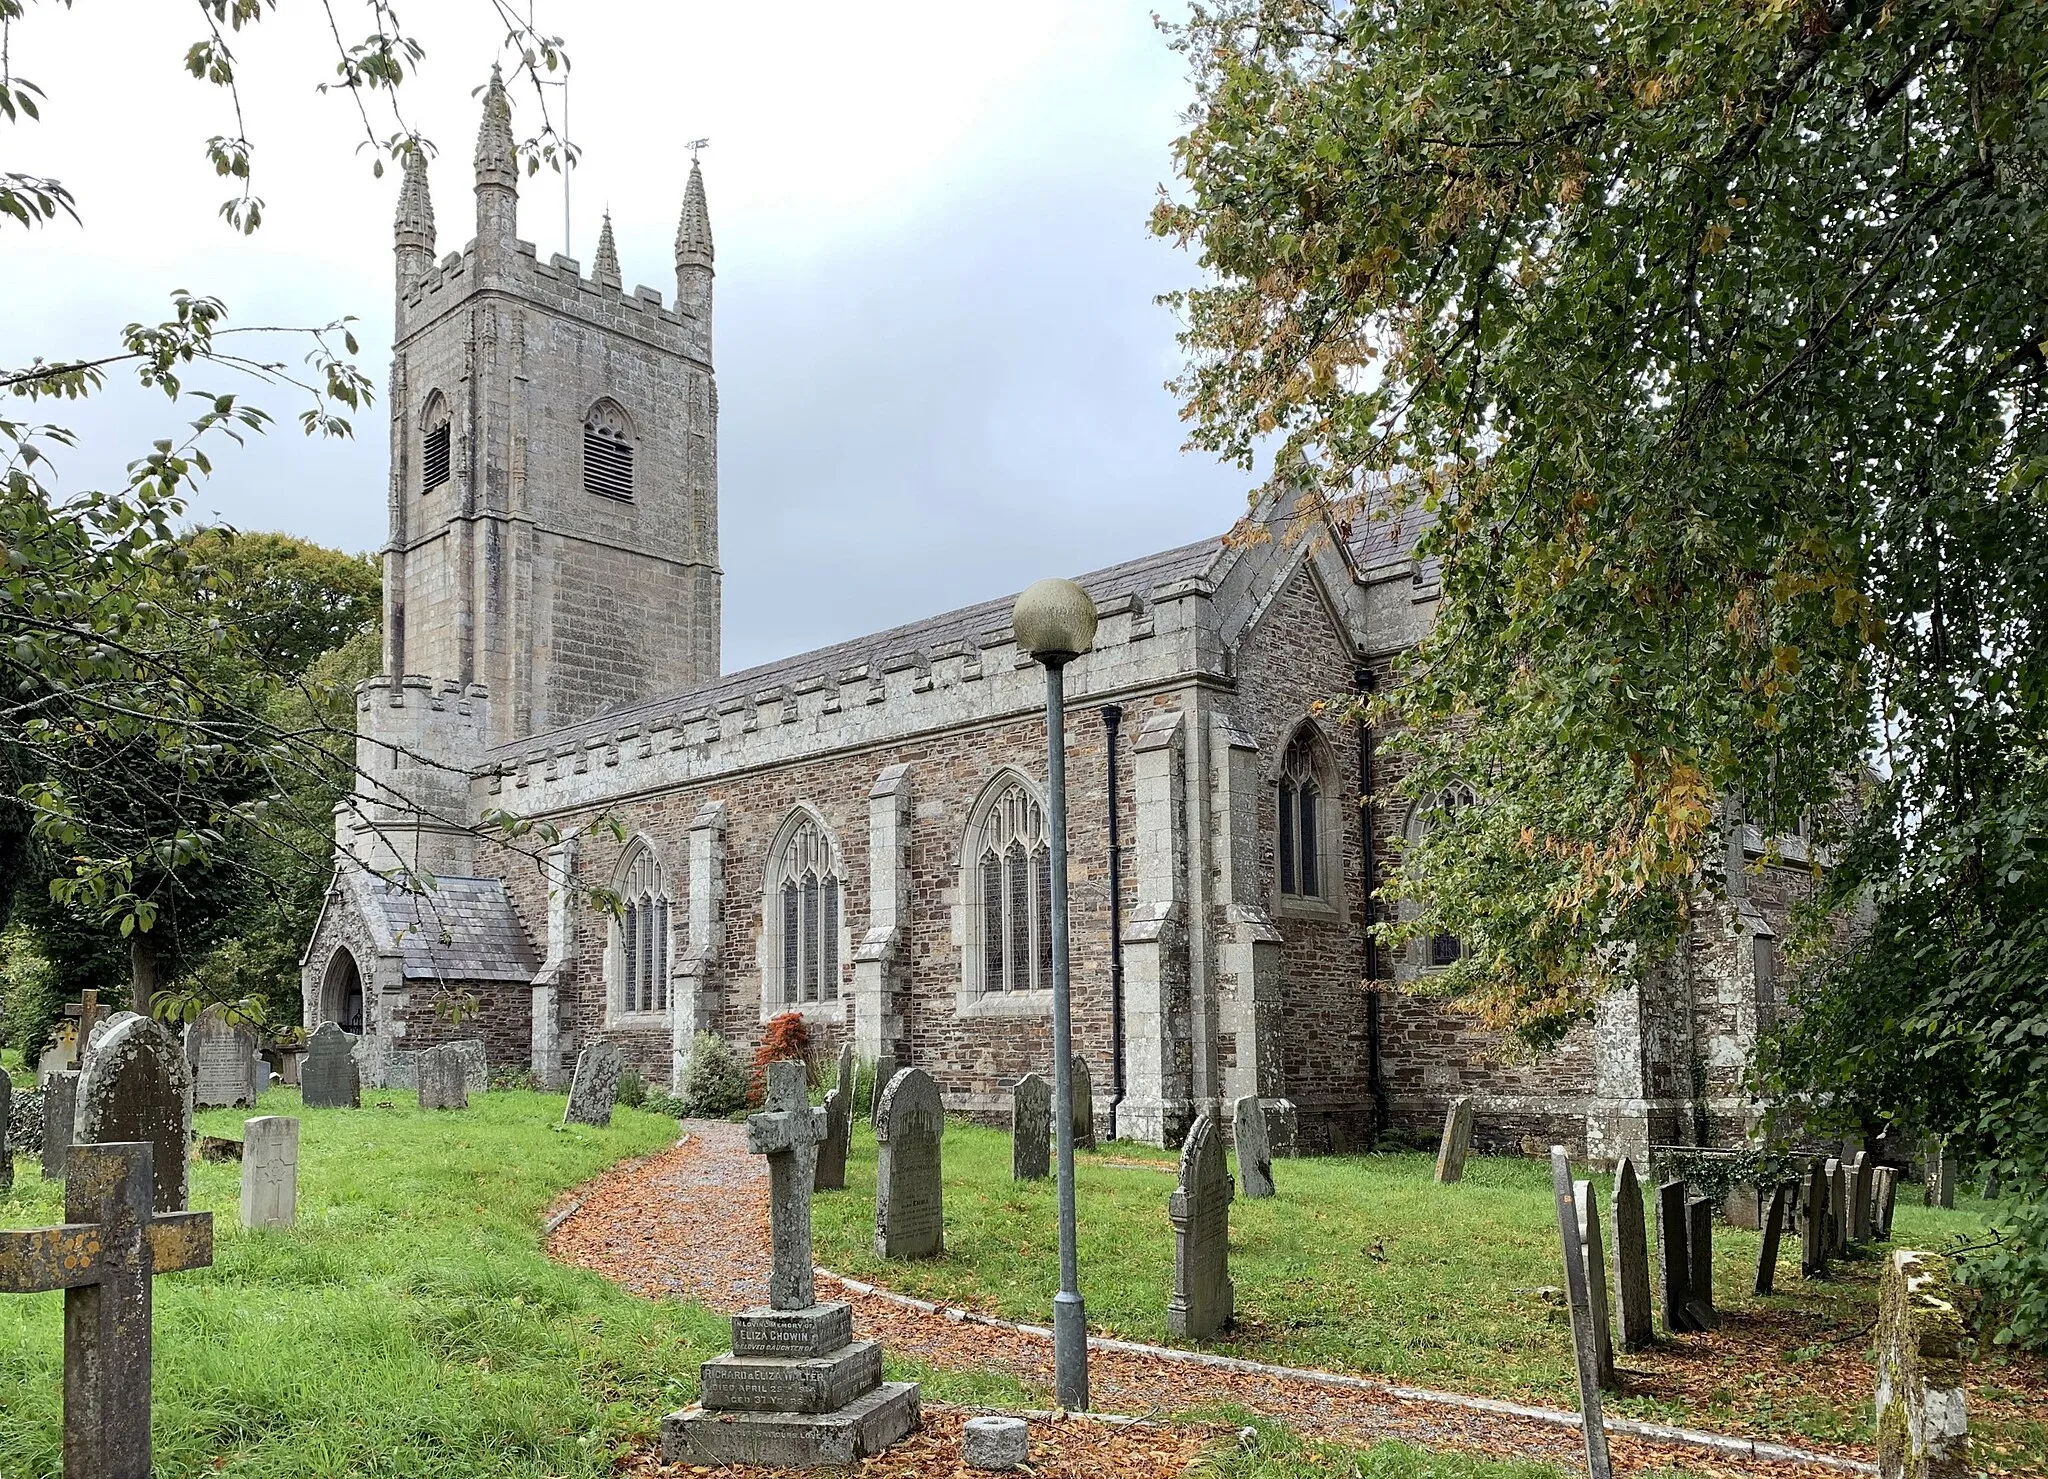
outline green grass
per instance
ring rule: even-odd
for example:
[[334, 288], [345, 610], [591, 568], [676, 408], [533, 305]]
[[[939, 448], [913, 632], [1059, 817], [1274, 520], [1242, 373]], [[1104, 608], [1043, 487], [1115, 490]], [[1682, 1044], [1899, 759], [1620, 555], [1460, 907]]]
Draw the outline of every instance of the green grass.
[[1385, 1441], [1366, 1447], [1305, 1440], [1284, 1426], [1240, 1410], [1225, 1409], [1213, 1415], [1242, 1429], [1239, 1441], [1222, 1443], [1194, 1466], [1187, 1479], [1564, 1479], [1565, 1471], [1552, 1465], [1523, 1461], [1491, 1459], [1465, 1453], [1436, 1453], [1397, 1441]]
[[[675, 1140], [675, 1121], [621, 1109], [609, 1129], [560, 1128], [561, 1096], [493, 1091], [462, 1114], [420, 1115], [408, 1093], [370, 1093], [361, 1111], [301, 1110], [295, 1090], [272, 1090], [259, 1111], [301, 1116], [300, 1223], [294, 1231], [246, 1233], [237, 1228], [238, 1166], [194, 1164], [191, 1205], [216, 1212], [216, 1261], [212, 1269], [164, 1276], [156, 1282], [155, 1452], [159, 1476], [405, 1476], [596, 1476], [610, 1474], [613, 1454], [649, 1442], [660, 1416], [694, 1398], [698, 1363], [728, 1348], [725, 1322], [694, 1305], [638, 1300], [594, 1274], [553, 1264], [540, 1249], [540, 1215], [553, 1197], [622, 1158], [661, 1149]], [[12, 1479], [60, 1474], [61, 1294], [0, 1298], [0, 1473]], [[61, 1222], [61, 1191], [20, 1158], [15, 1192], [0, 1199], [0, 1227]], [[933, 1374], [933, 1393], [964, 1401], [1016, 1402], [1016, 1384], [973, 1374]], [[245, 1110], [201, 1114], [202, 1131], [238, 1137]]]

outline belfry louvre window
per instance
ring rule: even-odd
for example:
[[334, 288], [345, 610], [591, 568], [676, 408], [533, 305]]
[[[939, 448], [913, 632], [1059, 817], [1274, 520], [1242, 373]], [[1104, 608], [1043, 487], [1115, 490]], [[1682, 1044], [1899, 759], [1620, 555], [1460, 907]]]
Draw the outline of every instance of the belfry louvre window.
[[1012, 783], [1000, 793], [981, 820], [974, 841], [975, 863], [967, 875], [980, 894], [976, 904], [980, 940], [980, 990], [985, 994], [1051, 989], [1052, 952], [1049, 910], [1051, 900], [1049, 852], [1042, 809], [1022, 784]]
[[1317, 776], [1311, 739], [1306, 732], [1297, 735], [1285, 752], [1277, 786], [1278, 808], [1277, 856], [1280, 893], [1293, 897], [1320, 898], [1323, 892], [1321, 857], [1323, 787]]
[[622, 904], [614, 923], [610, 964], [613, 1008], [617, 1013], [664, 1013], [668, 1008], [670, 902], [666, 895], [661, 870], [651, 850], [642, 843], [634, 848], [618, 886]]
[[838, 1000], [841, 975], [840, 943], [843, 883], [832, 842], [814, 818], [806, 817], [789, 833], [778, 850], [770, 871], [772, 904], [779, 932], [780, 1001], [787, 1006]]
[[584, 428], [584, 488], [590, 494], [629, 502], [634, 497], [634, 449], [630, 428], [621, 410], [609, 401], [600, 401], [589, 411]]
[[422, 445], [422, 492], [431, 491], [448, 482], [450, 477], [451, 420], [446, 404], [437, 392], [430, 400], [425, 420]]

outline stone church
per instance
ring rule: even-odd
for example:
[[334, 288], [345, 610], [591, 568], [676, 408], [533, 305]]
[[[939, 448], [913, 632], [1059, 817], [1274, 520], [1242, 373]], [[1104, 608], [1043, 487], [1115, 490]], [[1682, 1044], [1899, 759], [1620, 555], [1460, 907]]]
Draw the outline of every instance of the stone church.
[[[372, 1081], [404, 1085], [418, 1050], [452, 1037], [484, 1037], [492, 1058], [560, 1085], [579, 1045], [603, 1037], [655, 1084], [672, 1083], [694, 1034], [710, 1030], [749, 1052], [770, 1017], [800, 1012], [821, 1050], [927, 1068], [956, 1112], [999, 1118], [1015, 1078], [1051, 1064], [1043, 677], [1012, 640], [1007, 596], [743, 672], [722, 673], [712, 235], [701, 170], [690, 168], [674, 245], [675, 297], [624, 284], [608, 221], [591, 270], [520, 240], [510, 106], [494, 81], [476, 146], [474, 240], [440, 259], [422, 160], [406, 168], [398, 204], [384, 672], [359, 691], [359, 794], [337, 812], [337, 874], [303, 961], [304, 1016], [359, 1032]], [[1511, 1061], [1473, 1021], [1405, 988], [1459, 954], [1448, 936], [1390, 952], [1368, 940], [1369, 884], [1426, 818], [1399, 800], [1370, 732], [1322, 718], [1327, 701], [1369, 686], [1431, 623], [1439, 588], [1409, 529], [1344, 533], [1267, 502], [1264, 542], [1210, 540], [1081, 575], [1101, 614], [1097, 647], [1067, 668], [1075, 1044], [1091, 1065], [1098, 1121], [1122, 1137], [1174, 1145], [1203, 1106], [1250, 1093], [1294, 1104], [1303, 1150], [1356, 1148], [1381, 1128], [1431, 1138], [1450, 1097], [1475, 1097], [1479, 1144], [1508, 1150], [1560, 1140], [1599, 1160], [1744, 1127], [1740, 1076], [1758, 1029], [1779, 1008], [1775, 941], [1803, 874], [1795, 867], [1730, 868], [1747, 894], [1703, 919], [1675, 962], [1538, 1063]], [[1734, 829], [1730, 862], [1764, 859], [1763, 838]]]

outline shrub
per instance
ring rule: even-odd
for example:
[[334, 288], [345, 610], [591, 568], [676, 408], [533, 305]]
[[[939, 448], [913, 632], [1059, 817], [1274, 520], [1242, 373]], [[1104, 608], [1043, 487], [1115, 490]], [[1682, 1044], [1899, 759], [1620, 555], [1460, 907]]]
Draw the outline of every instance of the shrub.
[[808, 1026], [799, 1012], [786, 1012], [771, 1018], [764, 1028], [761, 1043], [755, 1053], [747, 1094], [747, 1104], [757, 1106], [764, 1102], [767, 1064], [779, 1061], [793, 1060], [805, 1063], [807, 1082], [815, 1083], [817, 1075], [810, 1058], [810, 1036]]
[[621, 1070], [615, 1097], [616, 1104], [631, 1108], [640, 1108], [649, 1096], [646, 1081], [638, 1071], [630, 1067]]
[[679, 1119], [686, 1117], [688, 1113], [682, 1098], [649, 1088], [639, 1107], [643, 1112]]
[[19, 1050], [32, 1072], [62, 1015], [62, 990], [50, 962], [43, 957], [26, 931], [13, 928], [0, 935], [0, 1041]]
[[18, 1155], [28, 1155], [40, 1149], [44, 1134], [43, 1093], [39, 1089], [16, 1090], [13, 1095], [5, 1145]]
[[540, 1086], [531, 1068], [524, 1065], [492, 1065], [488, 1072], [489, 1087], [494, 1091], [537, 1090]]
[[679, 1112], [686, 1117], [723, 1118], [744, 1107], [748, 1093], [745, 1069], [736, 1051], [715, 1033], [699, 1032], [693, 1039], [683, 1070]]

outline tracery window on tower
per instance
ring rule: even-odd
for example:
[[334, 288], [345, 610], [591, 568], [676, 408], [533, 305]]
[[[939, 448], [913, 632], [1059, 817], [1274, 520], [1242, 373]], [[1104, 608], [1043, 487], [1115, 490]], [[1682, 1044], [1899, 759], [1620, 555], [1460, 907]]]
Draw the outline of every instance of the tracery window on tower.
[[671, 906], [658, 860], [645, 841], [636, 841], [624, 859], [617, 888], [621, 907], [613, 919], [607, 959], [609, 995], [614, 1015], [666, 1014], [669, 1004], [670, 919]]
[[769, 935], [767, 1001], [789, 1007], [835, 1002], [840, 998], [845, 885], [838, 850], [819, 818], [805, 807], [786, 823], [770, 858], [764, 900]]
[[975, 812], [963, 861], [968, 927], [966, 958], [968, 991], [981, 996], [1050, 990], [1052, 969], [1050, 855], [1042, 805], [1022, 779], [1010, 777]]
[[446, 400], [438, 390], [429, 395], [422, 417], [421, 475], [421, 492], [430, 492], [449, 481], [451, 473], [451, 431], [452, 417]]
[[584, 454], [583, 481], [585, 491], [593, 495], [630, 502], [634, 495], [634, 442], [631, 426], [623, 410], [610, 398], [602, 398], [591, 407], [585, 419], [583, 443]]

